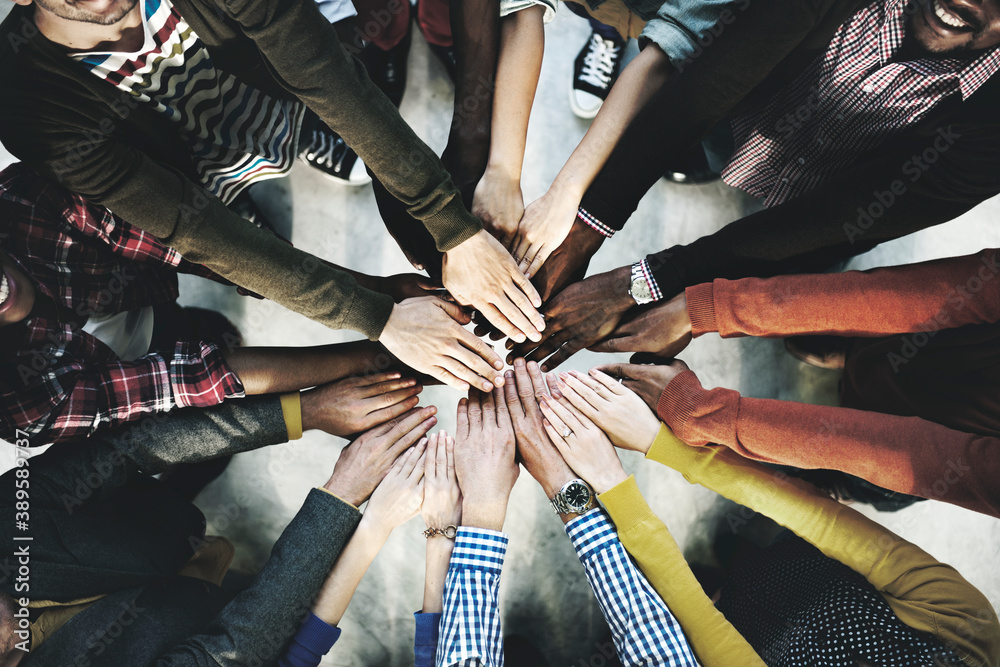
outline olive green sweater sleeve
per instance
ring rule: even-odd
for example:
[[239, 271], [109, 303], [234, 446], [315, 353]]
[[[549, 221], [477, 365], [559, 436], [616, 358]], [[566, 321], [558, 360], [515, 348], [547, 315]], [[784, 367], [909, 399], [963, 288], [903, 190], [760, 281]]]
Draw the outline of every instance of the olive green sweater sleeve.
[[850, 567], [865, 577], [882, 594], [900, 621], [917, 630], [933, 634], [946, 646], [956, 651], [968, 666], [1000, 665], [1000, 622], [988, 599], [951, 567], [938, 561], [921, 549], [856, 511], [831, 499], [813, 486], [768, 469], [760, 464], [743, 458], [723, 446], [690, 447], [680, 440], [664, 425], [646, 457], [680, 471], [689, 482], [700, 484], [731, 500], [769, 517], [811, 543], [826, 555]]
[[391, 194], [405, 204], [410, 214], [426, 226], [440, 251], [450, 250], [482, 229], [481, 222], [466, 209], [457, 189], [435, 153], [419, 138], [400, 116], [398, 111], [369, 78], [362, 63], [346, 53], [335, 32], [322, 16], [313, 0], [215, 0], [255, 43], [276, 81], [315, 112], [351, 146]]
[[652, 512], [638, 488], [633, 475], [626, 480], [600, 495], [599, 499], [616, 525], [619, 538], [640, 569], [680, 623], [699, 663], [704, 667], [763, 667], [765, 664], [749, 644], [715, 607], [698, 582], [664, 523]]

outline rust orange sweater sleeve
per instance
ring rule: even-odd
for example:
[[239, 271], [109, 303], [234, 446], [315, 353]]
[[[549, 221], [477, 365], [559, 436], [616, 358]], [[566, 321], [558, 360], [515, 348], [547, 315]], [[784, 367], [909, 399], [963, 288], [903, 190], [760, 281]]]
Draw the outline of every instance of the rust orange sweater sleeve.
[[775, 337], [804, 334], [839, 334], [847, 336], [877, 336], [952, 328], [973, 323], [1000, 321], [1000, 250], [988, 249], [972, 255], [859, 272], [781, 276], [767, 279], [718, 280], [686, 288], [686, 298], [694, 336], [716, 331], [724, 337], [748, 336]]
[[681, 440], [690, 445], [722, 444], [748, 459], [803, 468], [840, 470], [895, 491], [941, 500], [1000, 518], [1000, 487], [994, 481], [1000, 478], [1000, 438], [980, 436], [961, 432], [915, 417], [902, 417], [845, 408], [811, 405], [787, 401], [745, 398], [735, 391], [726, 389], [705, 390], [693, 372], [685, 371], [668, 384], [659, 401], [657, 413]]

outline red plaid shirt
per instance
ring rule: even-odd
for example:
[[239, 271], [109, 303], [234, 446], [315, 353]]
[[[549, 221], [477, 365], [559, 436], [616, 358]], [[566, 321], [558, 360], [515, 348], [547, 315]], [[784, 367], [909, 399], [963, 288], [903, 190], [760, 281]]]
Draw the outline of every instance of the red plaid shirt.
[[1000, 49], [990, 50], [977, 57], [940, 59], [928, 58], [904, 62], [893, 61], [903, 43], [907, 19], [906, 0], [878, 0], [857, 12], [837, 30], [825, 53], [767, 103], [733, 120], [736, 150], [722, 174], [724, 181], [761, 199], [768, 208], [808, 192], [906, 128], [916, 123], [945, 98], [959, 93], [964, 101], [1000, 68]]
[[176, 407], [216, 405], [228, 397], [243, 397], [243, 386], [225, 362], [216, 344], [196, 341], [177, 341], [172, 359], [151, 353], [131, 362], [122, 362], [107, 345], [80, 328], [94, 314], [112, 314], [147, 306], [173, 303], [178, 295], [177, 272], [191, 273], [229, 284], [202, 266], [190, 263], [150, 235], [122, 221], [107, 210], [46, 181], [21, 163], [0, 171], [0, 246], [32, 281], [36, 290], [67, 310], [66, 318], [53, 319], [36, 315], [0, 329], [0, 354], [5, 364], [0, 376], [0, 437], [12, 441], [16, 428], [29, 432], [33, 446], [89, 435], [103, 425], [115, 425], [137, 419], [146, 413], [167, 411]]

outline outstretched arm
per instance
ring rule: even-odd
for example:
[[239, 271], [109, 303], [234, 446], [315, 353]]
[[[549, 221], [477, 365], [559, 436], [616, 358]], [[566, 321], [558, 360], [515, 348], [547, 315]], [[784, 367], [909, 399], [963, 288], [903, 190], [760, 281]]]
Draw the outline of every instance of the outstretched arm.
[[524, 210], [523, 198], [521, 192], [521, 176], [528, 124], [541, 67], [544, 44], [543, 16], [546, 9], [543, 5], [535, 5], [508, 15], [501, 20], [500, 49], [493, 106], [490, 153], [486, 170], [476, 189], [472, 212], [483, 220], [484, 226], [509, 250], [514, 251], [513, 239]]

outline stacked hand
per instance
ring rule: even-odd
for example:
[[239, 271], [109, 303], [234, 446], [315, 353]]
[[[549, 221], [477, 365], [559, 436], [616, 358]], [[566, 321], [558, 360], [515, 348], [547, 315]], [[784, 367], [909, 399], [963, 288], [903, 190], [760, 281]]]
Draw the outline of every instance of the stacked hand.
[[399, 372], [387, 372], [358, 377], [351, 377], [303, 392], [301, 396], [303, 430], [319, 429], [331, 434], [344, 437], [367, 430], [396, 418], [415, 407], [419, 400], [417, 396], [423, 389], [414, 378], [403, 378]]
[[342, 451], [330, 479], [325, 486], [327, 490], [347, 502], [359, 507], [369, 497], [402, 453], [420, 440], [436, 424], [435, 407], [431, 406], [412, 410], [396, 420], [367, 431]]
[[622, 378], [623, 387], [635, 393], [655, 414], [660, 397], [667, 385], [678, 375], [690, 369], [682, 360], [668, 360], [644, 354], [635, 354], [631, 359], [629, 364], [607, 364], [596, 367], [595, 371]]
[[444, 431], [429, 436], [424, 472], [424, 495], [421, 515], [427, 527], [442, 530], [451, 525], [460, 526], [462, 514], [462, 496], [455, 471], [455, 440]]
[[533, 202], [525, 209], [510, 243], [506, 243], [511, 250], [520, 270], [530, 277], [535, 275], [553, 252], [565, 241], [575, 221], [580, 197], [572, 196], [563, 196], [551, 189]]
[[571, 390], [567, 388], [559, 399], [542, 397], [541, 409], [545, 418], [544, 425], [549, 438], [556, 447], [568, 465], [599, 494], [611, 489], [627, 477], [612, 443], [599, 426], [574, 406], [566, 397]]
[[[491, 233], [504, 247], [513, 250], [513, 242], [518, 231], [518, 227], [525, 210], [519, 180], [511, 177], [502, 170], [488, 167], [475, 189], [473, 204], [471, 212], [482, 220], [485, 229]], [[523, 265], [519, 270], [524, 271]]]
[[402, 273], [378, 278], [375, 290], [386, 294], [392, 297], [394, 301], [398, 303], [411, 298], [434, 296], [443, 288], [433, 280], [420, 274], [412, 273]]
[[460, 305], [473, 307], [481, 313], [495, 326], [516, 341], [539, 340], [546, 324], [536, 310], [543, 302], [528, 279], [518, 269], [513, 259], [503, 246], [484, 229], [445, 253], [442, 272], [445, 287]]
[[503, 525], [509, 495], [519, 473], [519, 468], [515, 460], [515, 440], [508, 410], [501, 390], [496, 389], [489, 394], [471, 390], [468, 399], [462, 399], [458, 407], [455, 452], [455, 471], [463, 496], [462, 510], [463, 524], [500, 531]]
[[587, 375], [574, 371], [559, 374], [559, 380], [553, 388], [553, 396], [558, 395], [563, 406], [597, 426], [615, 446], [635, 451], [646, 452], [660, 430], [660, 421], [638, 395], [600, 370], [594, 369]]
[[388, 472], [372, 494], [364, 515], [365, 520], [369, 521], [382, 528], [386, 535], [395, 528], [413, 518], [419, 513], [424, 496], [425, 461], [428, 457], [428, 438], [423, 438], [416, 446], [409, 449], [400, 455], [391, 466]]
[[656, 306], [622, 323], [604, 340], [589, 349], [599, 352], [642, 352], [651, 353], [663, 358], [672, 358], [684, 350], [691, 340], [692, 325], [688, 312], [685, 293], [682, 292], [671, 300]]

